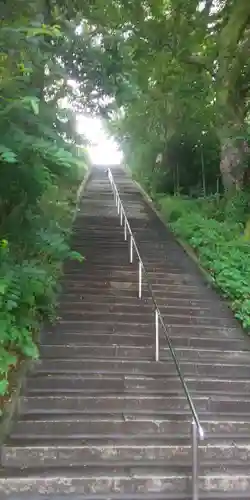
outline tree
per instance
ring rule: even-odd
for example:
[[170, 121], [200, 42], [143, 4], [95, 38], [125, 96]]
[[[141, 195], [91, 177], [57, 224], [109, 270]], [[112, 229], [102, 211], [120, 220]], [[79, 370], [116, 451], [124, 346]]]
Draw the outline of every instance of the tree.
[[21, 357], [37, 357], [36, 336], [42, 318], [50, 318], [54, 310], [58, 278], [63, 260], [69, 257], [81, 257], [72, 251], [67, 241], [72, 215], [72, 198], [71, 191], [75, 192], [79, 177], [75, 152], [77, 137], [72, 125], [71, 110], [63, 110], [60, 104], [58, 89], [62, 88], [61, 80], [66, 80], [62, 96], [70, 101], [71, 91], [58, 53], [66, 39], [66, 32], [54, 24], [54, 13], [45, 9], [52, 6], [47, 2], [9, 0], [3, 3], [2, 18], [0, 24], [1, 63], [0, 74], [1, 95], [0, 100], [0, 286], [0, 320], [1, 330], [0, 353], [0, 394], [4, 394], [8, 389], [8, 375], [10, 367], [17, 364]]
[[[248, 134], [247, 126], [249, 99], [249, 5], [243, 0], [226, 0], [218, 4], [210, 0], [202, 4], [197, 0], [170, 0], [163, 2], [159, 0], [138, 2], [110, 1], [108, 7], [104, 9], [102, 0], [91, 2], [92, 21], [100, 37], [102, 50], [107, 55], [111, 46], [113, 62], [110, 68], [115, 89], [110, 88], [114, 93], [117, 107], [125, 110], [124, 122], [132, 124], [130, 131], [126, 128], [126, 138], [134, 132], [133, 117], [140, 128], [137, 118], [142, 117], [141, 128], [150, 130], [153, 142], [154, 134], [161, 137], [161, 149], [165, 151], [168, 140], [178, 129], [181, 121], [183, 132], [200, 127], [205, 132], [214, 127], [220, 146], [220, 168], [225, 189], [229, 193], [242, 187], [247, 163], [248, 148], [247, 144]], [[138, 114], [135, 119], [135, 101]], [[105, 67], [105, 56], [102, 61]]]

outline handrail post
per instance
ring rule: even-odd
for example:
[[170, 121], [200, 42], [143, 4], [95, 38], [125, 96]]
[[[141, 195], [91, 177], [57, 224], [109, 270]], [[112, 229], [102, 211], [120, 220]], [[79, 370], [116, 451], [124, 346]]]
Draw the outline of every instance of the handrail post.
[[155, 310], [155, 361], [159, 362], [159, 315], [157, 307]]
[[140, 259], [139, 261], [139, 297], [141, 300], [142, 296], [142, 264]]
[[127, 241], [127, 221], [125, 216], [124, 219], [124, 240]]
[[198, 432], [197, 425], [194, 419], [192, 421], [191, 431], [192, 439], [192, 500], [199, 500], [199, 480], [198, 461], [199, 463], [198, 456]]
[[133, 263], [133, 238], [131, 232], [130, 235], [130, 263]]
[[120, 218], [120, 224], [122, 227], [123, 219], [123, 213], [122, 206], [121, 204]]

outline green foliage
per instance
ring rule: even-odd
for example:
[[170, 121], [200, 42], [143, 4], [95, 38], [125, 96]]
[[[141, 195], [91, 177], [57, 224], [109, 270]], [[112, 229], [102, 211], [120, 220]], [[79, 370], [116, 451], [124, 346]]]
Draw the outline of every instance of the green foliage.
[[225, 208], [225, 217], [232, 221], [241, 222], [245, 224], [249, 218], [250, 210], [250, 193], [241, 191], [237, 193], [234, 197], [226, 201]]
[[[69, 85], [63, 83], [67, 76], [61, 56], [62, 47], [67, 44], [66, 30], [63, 26], [60, 10], [42, 11], [43, 3], [20, 0], [18, 5], [11, 0], [4, 4], [4, 15], [0, 24], [1, 60], [0, 77], [1, 87], [0, 110], [0, 301], [0, 396], [8, 392], [8, 373], [24, 358], [36, 359], [39, 355], [39, 331], [42, 321], [54, 319], [59, 277], [64, 259], [75, 259], [82, 261], [83, 257], [69, 248], [69, 238], [78, 184], [83, 172], [82, 166], [86, 163], [86, 156], [83, 151], [80, 159], [78, 154], [79, 138], [75, 131], [72, 109], [63, 109], [60, 99], [65, 98], [70, 102], [72, 95]], [[61, 19], [59, 27], [56, 17]]]
[[[177, 236], [190, 244], [197, 254], [202, 265], [210, 274], [215, 284], [230, 301], [236, 317], [241, 321], [244, 328], [250, 331], [250, 270], [249, 266], [250, 252], [250, 247], [249, 242], [244, 240], [243, 234], [244, 230], [244, 226], [241, 222], [237, 222], [231, 218], [227, 218], [227, 212], [223, 212], [223, 205], [220, 209], [216, 209], [220, 214], [217, 219], [213, 218], [213, 212], [207, 213], [207, 200], [199, 201], [186, 200], [179, 197], [169, 197], [161, 199], [159, 204], [165, 219], [170, 222], [171, 227]], [[237, 210], [239, 210], [239, 200], [237, 200]], [[216, 202], [214, 202], [214, 207], [216, 207]]]
[[184, 197], [177, 196], [173, 198], [169, 196], [163, 196], [158, 199], [158, 205], [165, 219], [169, 221], [169, 222], [173, 222], [186, 214], [193, 213], [196, 209], [198, 212], [198, 205], [191, 200], [183, 198]]
[[35, 343], [36, 333], [39, 329], [41, 319], [52, 319], [56, 302], [57, 280], [60, 270], [58, 263], [67, 258], [82, 258], [78, 253], [72, 251], [59, 230], [50, 232], [45, 230], [40, 230], [36, 243], [36, 257], [28, 260], [22, 260], [19, 264], [16, 260], [16, 255], [13, 255], [8, 245], [4, 242], [1, 248], [0, 279], [0, 309], [1, 341], [2, 351], [6, 349], [6, 360], [8, 351], [15, 352], [27, 357], [38, 358], [38, 351]]
[[[250, 3], [246, 4], [245, 0], [225, 0], [221, 2], [190, 0], [143, 1], [127, 2], [120, 0], [110, 0], [107, 8], [103, 0], [95, 0], [86, 4], [85, 17], [94, 25], [92, 38], [95, 42], [97, 67], [93, 73], [96, 89], [100, 96], [100, 87], [113, 98], [110, 107], [116, 113], [108, 113], [110, 132], [116, 135], [125, 153], [125, 161], [152, 190], [171, 193], [202, 194], [214, 193], [224, 188], [242, 186], [248, 160], [247, 142], [249, 142], [249, 100], [250, 94], [249, 77], [250, 73], [249, 54], [249, 23]], [[78, 46], [77, 54], [84, 79], [85, 53], [83, 60]], [[163, 155], [160, 164], [156, 165], [157, 154]], [[219, 187], [217, 180], [221, 172], [221, 182]]]

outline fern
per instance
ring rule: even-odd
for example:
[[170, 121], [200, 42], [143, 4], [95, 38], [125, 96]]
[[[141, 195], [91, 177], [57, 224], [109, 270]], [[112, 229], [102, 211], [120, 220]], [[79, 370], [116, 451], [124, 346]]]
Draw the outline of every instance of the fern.
[[37, 358], [39, 354], [37, 335], [42, 321], [54, 319], [59, 278], [64, 260], [70, 258], [82, 260], [81, 256], [70, 248], [69, 241], [72, 217], [72, 194], [76, 193], [79, 177], [76, 136], [70, 121], [70, 113], [64, 110], [64, 120], [61, 119], [61, 110], [53, 93], [59, 84], [58, 79], [64, 77], [64, 68], [59, 64], [58, 51], [63, 42], [63, 34], [55, 22], [50, 25], [34, 24], [32, 19], [41, 13], [33, 11], [38, 7], [23, 2], [21, 12], [13, 4], [12, 8], [9, 1], [8, 10], [14, 14], [4, 18], [0, 25], [0, 42], [4, 48], [0, 55], [1, 66], [0, 71], [1, 87], [0, 110], [0, 173], [1, 177], [0, 188], [0, 396], [8, 391], [8, 373], [23, 358]]

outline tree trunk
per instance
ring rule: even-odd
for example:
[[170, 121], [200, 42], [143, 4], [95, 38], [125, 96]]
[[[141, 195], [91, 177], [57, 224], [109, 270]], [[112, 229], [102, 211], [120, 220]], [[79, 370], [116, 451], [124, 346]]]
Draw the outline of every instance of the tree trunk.
[[243, 186], [244, 176], [247, 163], [246, 161], [247, 149], [248, 149], [243, 139], [228, 138], [226, 139], [221, 139], [221, 154], [220, 169], [222, 177], [222, 180], [225, 191], [228, 195], [234, 194], [235, 192], [240, 190]]
[[219, 121], [218, 126], [218, 135], [221, 145], [221, 159], [220, 168], [224, 187], [227, 194], [233, 193], [243, 187], [244, 179], [244, 174], [246, 170], [248, 149], [245, 138], [246, 136], [246, 114], [247, 92], [244, 88], [246, 83], [242, 77], [248, 64], [249, 53], [248, 52], [248, 32], [250, 13], [250, 2], [245, 0], [234, 0], [225, 12], [226, 12], [224, 24], [221, 29], [218, 41], [218, 70], [216, 79], [217, 83], [217, 101]]

